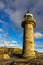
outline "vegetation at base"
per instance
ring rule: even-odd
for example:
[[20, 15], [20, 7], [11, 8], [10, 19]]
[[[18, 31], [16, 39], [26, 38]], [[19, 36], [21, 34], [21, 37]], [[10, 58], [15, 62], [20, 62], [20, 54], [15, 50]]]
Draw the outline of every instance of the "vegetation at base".
[[13, 54], [22, 54], [22, 49], [18, 48], [13, 48], [11, 52]]
[[14, 54], [22, 54], [22, 49], [20, 48], [9, 48], [3, 47], [5, 48], [1, 47], [0, 48], [0, 54], [7, 54], [11, 55]]

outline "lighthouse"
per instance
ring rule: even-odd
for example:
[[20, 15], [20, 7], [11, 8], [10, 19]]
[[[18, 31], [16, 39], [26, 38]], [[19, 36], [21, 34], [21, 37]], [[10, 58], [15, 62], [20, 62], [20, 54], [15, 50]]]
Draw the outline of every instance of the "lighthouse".
[[26, 14], [25, 14], [23, 19], [22, 22], [21, 26], [23, 27], [23, 53], [22, 53], [24, 58], [35, 58], [34, 45], [34, 30], [36, 23], [36, 22], [32, 14], [31, 14], [28, 10]]

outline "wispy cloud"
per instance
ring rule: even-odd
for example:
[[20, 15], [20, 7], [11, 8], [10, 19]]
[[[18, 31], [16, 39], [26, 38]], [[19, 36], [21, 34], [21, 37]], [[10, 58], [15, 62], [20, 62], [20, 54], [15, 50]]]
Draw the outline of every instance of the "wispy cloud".
[[17, 41], [7, 42], [9, 41], [1, 40], [0, 38], [0, 42], [2, 43], [0, 46], [7, 47], [13, 47], [11, 48], [15, 47], [18, 47], [18, 45]]
[[43, 49], [43, 45], [35, 44], [35, 49]]
[[19, 43], [17, 41], [12, 41], [11, 43], [15, 44]]
[[14, 41], [10, 42], [4, 41], [4, 46], [7, 47], [18, 47], [17, 41]]
[[2, 28], [0, 28], [0, 35], [5, 37], [8, 38], [10, 37], [8, 33], [6, 33], [6, 31]]
[[[27, 9], [31, 10], [29, 11], [33, 13], [36, 19], [37, 27], [36, 25], [35, 31], [42, 31], [43, 25], [43, 21], [42, 23], [43, 19], [43, 14], [42, 16], [43, 12], [43, 0], [35, 0], [37, 1], [33, 0], [32, 1], [30, 0], [24, 0], [26, 1], [22, 0], [17, 0], [13, 1], [15, 0], [8, 0], [10, 1], [6, 0], [2, 1], [4, 0], [0, 1], [0, 4], [2, 2], [1, 6], [2, 5], [3, 7], [3, 3], [5, 5], [3, 11], [4, 9], [4, 12], [8, 14], [10, 18], [11, 20], [12, 18], [12, 21], [16, 23], [17, 26], [19, 24], [20, 27], [21, 25], [20, 26], [21, 22], [22, 19], [24, 14], [26, 13]], [[39, 25], [39, 26], [38, 27], [38, 25]]]
[[10, 37], [8, 33], [6, 33], [2, 35], [5, 36], [7, 38], [9, 38]]

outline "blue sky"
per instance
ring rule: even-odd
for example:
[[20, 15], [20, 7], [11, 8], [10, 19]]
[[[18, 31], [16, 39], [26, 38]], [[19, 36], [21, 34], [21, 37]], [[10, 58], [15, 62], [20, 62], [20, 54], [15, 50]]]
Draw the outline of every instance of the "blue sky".
[[1, 46], [12, 47], [17, 47], [22, 48], [23, 42], [23, 30], [21, 26], [21, 23], [24, 15], [27, 11], [28, 10], [33, 14], [36, 20], [36, 26], [34, 30], [34, 39], [35, 47], [34, 45], [35, 49], [36, 50], [40, 52], [43, 52], [43, 0], [24, 0], [26, 1], [22, 0], [0, 0], [0, 48]]

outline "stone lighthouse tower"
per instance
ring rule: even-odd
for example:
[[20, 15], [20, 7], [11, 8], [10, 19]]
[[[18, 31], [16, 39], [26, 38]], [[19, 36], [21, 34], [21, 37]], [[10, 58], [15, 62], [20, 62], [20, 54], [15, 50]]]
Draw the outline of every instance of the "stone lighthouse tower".
[[22, 23], [22, 26], [24, 30], [23, 31], [24, 35], [23, 33], [23, 57], [26, 58], [35, 58], [34, 45], [34, 35], [33, 30], [36, 24], [35, 20], [32, 14], [30, 12], [29, 14], [29, 10], [24, 16]]

